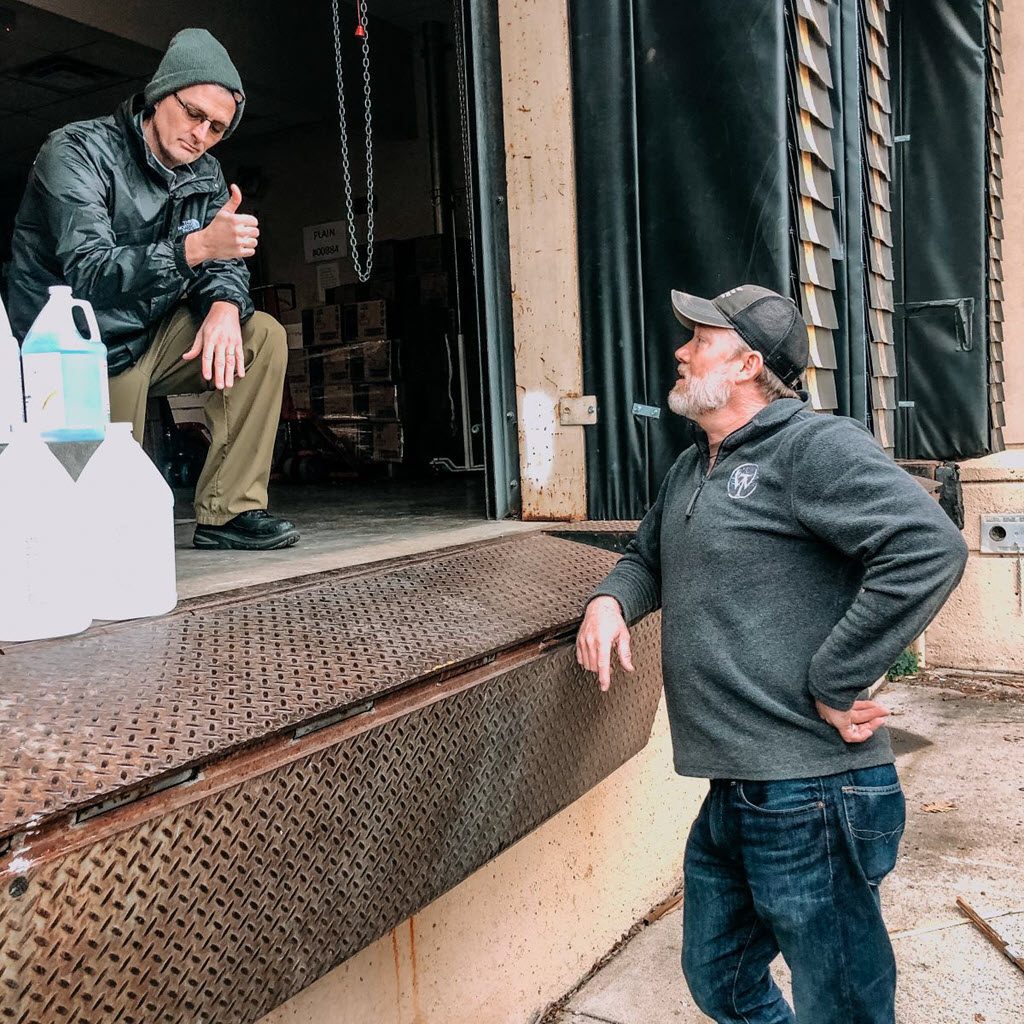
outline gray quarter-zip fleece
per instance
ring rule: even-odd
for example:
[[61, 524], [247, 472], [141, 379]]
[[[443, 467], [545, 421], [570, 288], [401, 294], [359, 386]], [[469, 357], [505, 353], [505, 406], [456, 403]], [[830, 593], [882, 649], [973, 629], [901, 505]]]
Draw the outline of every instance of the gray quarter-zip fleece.
[[848, 745], [817, 713], [814, 698], [843, 711], [886, 670], [935, 615], [961, 577], [968, 553], [962, 537], [936, 502], [887, 456], [863, 426], [850, 418], [815, 414], [805, 398], [776, 400], [723, 441], [710, 474], [706, 436], [679, 456], [625, 554], [592, 596], [615, 596], [631, 624], [661, 606], [663, 674], [677, 773], [696, 777], [765, 780], [823, 775], [893, 762], [891, 743], [884, 727], [865, 743]]

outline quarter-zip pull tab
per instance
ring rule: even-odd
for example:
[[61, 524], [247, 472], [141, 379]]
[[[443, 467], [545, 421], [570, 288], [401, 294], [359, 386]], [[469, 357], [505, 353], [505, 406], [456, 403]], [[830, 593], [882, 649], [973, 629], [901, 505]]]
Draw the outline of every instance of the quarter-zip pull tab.
[[708, 473], [703, 475], [696, 490], [694, 492], [686, 509], [685, 516], [687, 519], [691, 517], [697, 501], [710, 474], [710, 467]]

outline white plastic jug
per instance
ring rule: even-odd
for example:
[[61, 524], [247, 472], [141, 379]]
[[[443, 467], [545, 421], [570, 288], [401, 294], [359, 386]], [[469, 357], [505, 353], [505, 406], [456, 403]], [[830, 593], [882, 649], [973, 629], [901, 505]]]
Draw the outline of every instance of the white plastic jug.
[[[73, 298], [71, 287], [53, 285], [49, 290], [50, 298], [31, 326], [22, 344], [22, 359], [27, 420], [49, 441], [102, 441], [110, 416], [109, 387], [107, 372], [107, 356], [93, 309], [87, 301]], [[74, 308], [80, 309], [89, 328], [89, 337], [82, 336], [74, 319]]]
[[24, 422], [24, 411], [21, 360], [19, 345], [11, 330], [5, 307], [0, 300], [0, 444], [6, 443], [15, 427]]
[[113, 423], [108, 426], [106, 438], [88, 461], [77, 482], [78, 499], [83, 508], [91, 565], [89, 593], [91, 615], [97, 619], [128, 619], [165, 614], [177, 604], [175, 571], [173, 495], [155, 465], [132, 437], [130, 423]]
[[75, 483], [36, 432], [23, 425], [12, 434], [10, 442], [0, 456], [0, 642], [25, 641], [78, 633], [90, 624], [91, 616], [83, 588], [84, 576], [81, 552], [89, 543], [72, 524], [77, 524]]

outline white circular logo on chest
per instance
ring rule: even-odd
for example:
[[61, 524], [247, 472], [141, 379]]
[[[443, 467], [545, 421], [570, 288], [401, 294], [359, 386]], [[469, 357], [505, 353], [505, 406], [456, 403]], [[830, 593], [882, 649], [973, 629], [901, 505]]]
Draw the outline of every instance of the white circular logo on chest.
[[728, 493], [731, 498], [736, 499], [748, 498], [757, 488], [758, 466], [755, 464], [744, 464], [735, 468], [729, 479], [728, 486]]

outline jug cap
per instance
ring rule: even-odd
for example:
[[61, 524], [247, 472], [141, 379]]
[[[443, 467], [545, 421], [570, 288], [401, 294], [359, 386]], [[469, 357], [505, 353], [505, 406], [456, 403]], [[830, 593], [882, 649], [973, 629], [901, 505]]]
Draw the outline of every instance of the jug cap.
[[49, 287], [48, 291], [50, 295], [63, 296], [67, 295], [68, 296], [72, 295], [72, 287], [65, 285], [54, 285]]

